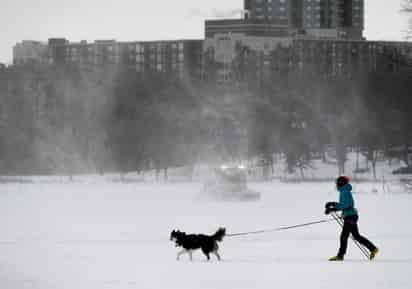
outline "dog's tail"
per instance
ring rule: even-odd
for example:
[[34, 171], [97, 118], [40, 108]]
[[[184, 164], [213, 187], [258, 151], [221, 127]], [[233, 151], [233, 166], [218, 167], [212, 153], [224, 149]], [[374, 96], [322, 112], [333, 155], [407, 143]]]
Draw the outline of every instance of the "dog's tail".
[[217, 241], [221, 242], [226, 234], [226, 229], [224, 228], [219, 228], [213, 236], [212, 234], [213, 239]]

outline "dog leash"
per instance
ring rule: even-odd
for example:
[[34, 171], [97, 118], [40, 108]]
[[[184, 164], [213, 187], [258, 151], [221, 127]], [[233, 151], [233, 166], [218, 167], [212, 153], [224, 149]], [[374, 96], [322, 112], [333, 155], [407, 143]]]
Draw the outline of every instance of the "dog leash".
[[293, 229], [303, 227], [309, 226], [317, 224], [325, 223], [333, 221], [335, 221], [335, 219], [333, 218], [331, 219], [326, 219], [318, 221], [310, 222], [296, 225], [290, 226], [280, 227], [272, 229], [261, 230], [255, 231], [246, 232], [230, 234], [226, 234], [226, 237], [233, 237], [250, 235], [257, 234], [267, 233], [281, 231]]

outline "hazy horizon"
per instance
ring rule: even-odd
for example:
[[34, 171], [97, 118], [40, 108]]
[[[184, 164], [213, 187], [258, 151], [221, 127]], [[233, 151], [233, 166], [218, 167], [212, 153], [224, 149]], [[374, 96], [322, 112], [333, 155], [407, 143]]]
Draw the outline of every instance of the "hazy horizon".
[[[210, 18], [232, 17], [242, 8], [243, 0], [228, 0], [224, 1], [212, 0], [208, 1], [192, 0], [182, 0], [177, 3], [167, 2], [160, 3], [154, 2], [124, 0], [116, 1], [78, 0], [65, 1], [61, 0], [40, 0], [35, 2], [24, 0], [0, 0], [4, 3], [0, 13], [0, 24], [3, 29], [2, 37], [0, 41], [0, 63], [12, 63], [12, 49], [13, 45], [24, 40], [32, 40], [47, 41], [48, 38], [63, 37], [71, 41], [105, 39], [115, 39], [119, 41], [182, 39], [204, 39], [204, 20]], [[406, 18], [399, 13], [401, 0], [365, 0], [365, 37], [369, 40], [377, 40], [400, 41], [404, 40], [403, 30], [406, 26]]]

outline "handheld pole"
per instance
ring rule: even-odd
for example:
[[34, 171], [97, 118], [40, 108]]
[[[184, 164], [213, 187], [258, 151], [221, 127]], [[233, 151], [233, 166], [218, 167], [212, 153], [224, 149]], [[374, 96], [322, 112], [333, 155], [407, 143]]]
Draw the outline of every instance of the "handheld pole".
[[[365, 248], [356, 240], [354, 238], [351, 233], [350, 237], [363, 254], [369, 261], [370, 256], [369, 255], [369, 254]], [[340, 226], [342, 228], [343, 228], [343, 224], [342, 221], [336, 213], [337, 212], [333, 212], [331, 215]]]

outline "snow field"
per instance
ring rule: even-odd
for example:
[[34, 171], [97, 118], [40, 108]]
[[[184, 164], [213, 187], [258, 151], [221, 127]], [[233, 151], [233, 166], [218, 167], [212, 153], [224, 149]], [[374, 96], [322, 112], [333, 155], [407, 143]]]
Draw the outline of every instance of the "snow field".
[[188, 288], [217, 289], [272, 288], [412, 288], [412, 231], [411, 220], [412, 195], [404, 193], [390, 194], [372, 193], [373, 184], [355, 185], [355, 201], [360, 213], [359, 230], [379, 246], [382, 252], [373, 263], [366, 260], [357, 247], [350, 243], [345, 263], [330, 263], [325, 260], [337, 252], [340, 228], [333, 222], [286, 231], [239, 237], [226, 238], [220, 245], [223, 262], [218, 262], [214, 259], [208, 263], [200, 252], [195, 252], [193, 263], [184, 254], [178, 263], [175, 258], [178, 250], [169, 239], [170, 230], [175, 229], [198, 233], [212, 233], [220, 226], [226, 226], [229, 233], [269, 229], [325, 219], [323, 208], [325, 201], [336, 199], [338, 195], [330, 183], [283, 184], [279, 182], [250, 184], [251, 189], [262, 192], [262, 199], [257, 202], [219, 202], [194, 200], [202, 184], [128, 184], [92, 181], [88, 183], [66, 183], [0, 184], [0, 288], [9, 289], [71, 289]]

